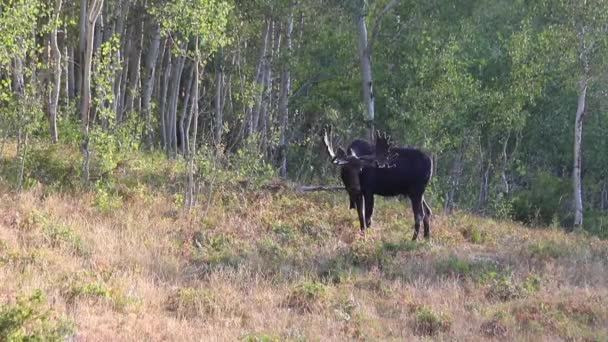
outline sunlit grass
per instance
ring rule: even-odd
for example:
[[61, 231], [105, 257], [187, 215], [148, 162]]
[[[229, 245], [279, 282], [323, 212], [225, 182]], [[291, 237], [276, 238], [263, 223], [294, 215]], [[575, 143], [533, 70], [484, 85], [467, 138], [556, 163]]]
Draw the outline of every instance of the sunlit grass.
[[85, 340], [263, 340], [447, 340], [483, 340], [491, 338], [514, 340], [606, 340], [608, 332], [608, 242], [552, 229], [529, 229], [510, 222], [502, 222], [461, 213], [450, 216], [436, 215], [432, 221], [431, 242], [411, 242], [413, 220], [409, 206], [403, 201], [379, 199], [373, 226], [364, 238], [359, 236], [356, 216], [343, 193], [296, 193], [284, 187], [277, 191], [217, 185], [213, 191], [202, 187], [197, 208], [186, 212], [169, 189], [178, 189], [178, 182], [155, 188], [165, 173], [179, 179], [174, 163], [151, 157], [145, 162], [135, 157], [117, 171], [107, 192], [120, 198], [119, 206], [102, 207], [95, 189], [70, 192], [50, 190], [44, 185], [34, 186], [18, 195], [0, 182], [0, 304], [15, 306], [17, 296], [30, 296], [39, 288], [47, 299], [42, 310], [50, 310], [52, 327], [63, 327], [64, 320], [74, 326], [70, 333]]

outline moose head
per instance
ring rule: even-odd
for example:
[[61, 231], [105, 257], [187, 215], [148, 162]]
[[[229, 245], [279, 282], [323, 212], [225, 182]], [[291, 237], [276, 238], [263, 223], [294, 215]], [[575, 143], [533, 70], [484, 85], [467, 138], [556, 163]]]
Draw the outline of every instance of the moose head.
[[392, 145], [390, 137], [385, 133], [376, 132], [376, 138], [375, 147], [372, 153], [357, 155], [355, 149], [349, 148], [347, 153], [340, 145], [335, 151], [332, 142], [332, 126], [325, 126], [323, 137], [323, 142], [331, 159], [332, 163], [351, 169], [360, 169], [364, 167], [380, 167], [378, 168], [390, 167], [392, 162], [395, 157], [395, 154], [391, 153], [390, 149]]

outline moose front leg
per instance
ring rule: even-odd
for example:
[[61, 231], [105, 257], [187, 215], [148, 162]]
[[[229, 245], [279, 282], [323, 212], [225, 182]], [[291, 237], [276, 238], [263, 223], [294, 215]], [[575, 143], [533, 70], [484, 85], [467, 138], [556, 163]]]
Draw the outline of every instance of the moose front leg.
[[357, 194], [355, 198], [355, 203], [359, 220], [360, 225], [361, 233], [364, 234], [367, 227], [366, 225], [365, 218], [365, 202], [362, 194]]
[[424, 219], [424, 211], [422, 201], [422, 197], [415, 196], [417, 197], [411, 197], [412, 206], [412, 210], [414, 214], [415, 223], [414, 225], [414, 229], [415, 231], [412, 239], [413, 241], [417, 240], [420, 228], [420, 225]]

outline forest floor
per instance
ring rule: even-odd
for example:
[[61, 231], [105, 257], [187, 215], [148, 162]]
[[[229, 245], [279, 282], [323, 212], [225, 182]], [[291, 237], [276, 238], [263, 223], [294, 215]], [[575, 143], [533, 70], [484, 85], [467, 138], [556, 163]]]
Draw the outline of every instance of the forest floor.
[[132, 164], [125, 173], [131, 181], [118, 186], [118, 195], [107, 196], [95, 191], [54, 191], [37, 184], [19, 194], [0, 184], [0, 334], [15, 336], [71, 336], [73, 341], [212, 341], [439, 340], [462, 341], [508, 340], [529, 341], [608, 341], [608, 241], [553, 229], [536, 229], [461, 213], [433, 217], [430, 242], [410, 242], [413, 222], [409, 206], [402, 201], [379, 199], [372, 229], [361, 239], [356, 218], [344, 193], [298, 193], [279, 185], [270, 189], [227, 187], [200, 196], [201, 206], [189, 213], [181, 208], [181, 198], [150, 187], [150, 176]]

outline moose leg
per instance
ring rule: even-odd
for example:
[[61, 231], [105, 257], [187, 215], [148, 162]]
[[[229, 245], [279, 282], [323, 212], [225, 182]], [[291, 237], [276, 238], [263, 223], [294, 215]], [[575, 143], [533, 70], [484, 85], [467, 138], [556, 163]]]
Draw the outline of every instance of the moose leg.
[[417, 240], [417, 239], [419, 232], [421, 220], [422, 222], [424, 218], [424, 211], [422, 201], [422, 197], [420, 196], [411, 196], [412, 210], [414, 214], [415, 221], [414, 228], [415, 231], [412, 239], [413, 241]]
[[365, 212], [365, 216], [366, 228], [369, 228], [371, 225], [371, 219], [373, 214], [374, 204], [374, 198], [373, 193], [366, 193], [364, 196]]
[[430, 237], [430, 219], [432, 215], [432, 213], [431, 209], [425, 200], [423, 199], [422, 201], [424, 213], [423, 221], [424, 227], [424, 235], [425, 239], [429, 239]]
[[351, 198], [350, 201], [349, 209], [355, 209], [356, 207], [355, 200]]
[[364, 214], [365, 216], [365, 204], [363, 196], [360, 192], [359, 194], [356, 195], [355, 202], [358, 216], [360, 225], [361, 233], [364, 233], [366, 228], [366, 224]]

